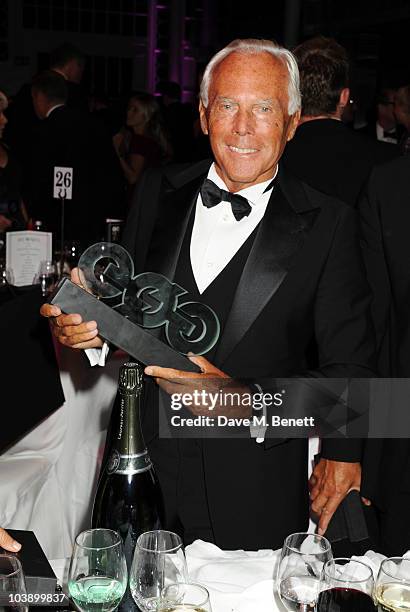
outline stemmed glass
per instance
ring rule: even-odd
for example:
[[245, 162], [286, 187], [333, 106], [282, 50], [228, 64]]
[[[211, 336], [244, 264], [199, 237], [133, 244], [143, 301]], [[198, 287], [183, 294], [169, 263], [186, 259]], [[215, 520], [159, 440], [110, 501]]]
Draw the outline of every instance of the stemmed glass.
[[28, 612], [27, 595], [25, 579], [21, 564], [18, 558], [14, 555], [0, 554], [0, 610], [6, 610], [10, 612]]
[[396, 557], [384, 559], [381, 565], [376, 582], [375, 596], [382, 610], [390, 611], [394, 612], [404, 610], [410, 610], [410, 558]]
[[314, 612], [317, 599], [319, 594], [320, 578], [324, 564], [332, 559], [331, 545], [327, 539], [316, 534], [302, 533], [296, 533], [290, 535], [285, 539], [281, 554], [277, 575], [277, 588], [281, 601], [287, 610], [303, 612]]
[[36, 284], [40, 284], [42, 293], [43, 296], [47, 296], [53, 290], [58, 278], [58, 272], [56, 263], [50, 260], [44, 260], [46, 261], [41, 261], [38, 272], [35, 277], [33, 283]]
[[81, 612], [112, 612], [119, 604], [125, 592], [127, 584], [127, 570], [122, 541], [118, 533], [108, 529], [90, 529], [79, 534], [76, 538], [69, 570], [68, 583], [69, 595]]
[[320, 592], [317, 603], [317, 612], [331, 612], [335, 610], [342, 612], [375, 612], [375, 604], [373, 599], [374, 585], [374, 581], [372, 569], [365, 563], [347, 558], [336, 558], [326, 563], [323, 569], [321, 579]]
[[181, 539], [176, 533], [160, 530], [143, 533], [138, 537], [130, 574], [130, 587], [133, 598], [139, 608], [144, 612], [148, 612], [159, 609], [161, 597], [161, 591], [171, 583], [187, 582], [187, 568], [183, 544]]
[[0, 262], [0, 286], [3, 285], [13, 284], [14, 282], [14, 276], [12, 270], [9, 268], [7, 268], [5, 262], [1, 261]]
[[159, 608], [162, 612], [212, 612], [209, 595], [209, 593], [205, 587], [201, 585], [193, 583], [175, 583], [169, 585], [162, 590]]

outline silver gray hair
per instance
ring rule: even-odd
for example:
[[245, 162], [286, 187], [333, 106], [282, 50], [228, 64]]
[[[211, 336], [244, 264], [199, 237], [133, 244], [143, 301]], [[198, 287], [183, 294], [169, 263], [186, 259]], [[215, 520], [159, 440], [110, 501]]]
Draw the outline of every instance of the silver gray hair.
[[301, 102], [299, 70], [295, 57], [290, 51], [278, 45], [274, 41], [259, 39], [236, 39], [213, 56], [207, 65], [204, 72], [200, 88], [200, 98], [204, 107], [208, 107], [209, 99], [208, 94], [213, 72], [216, 66], [230, 54], [234, 52], [245, 54], [258, 54], [266, 52], [283, 62], [287, 69], [288, 73], [288, 114], [292, 115], [301, 108]]

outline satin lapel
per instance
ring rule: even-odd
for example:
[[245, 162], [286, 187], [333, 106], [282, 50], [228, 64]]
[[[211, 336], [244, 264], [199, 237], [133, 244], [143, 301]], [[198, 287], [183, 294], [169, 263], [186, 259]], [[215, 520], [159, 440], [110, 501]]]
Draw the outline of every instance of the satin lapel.
[[316, 211], [308, 211], [303, 207], [306, 203], [306, 196], [300, 188], [298, 201], [302, 198], [301, 214], [293, 209], [284, 193], [285, 187], [285, 180], [275, 186], [265, 214], [257, 232], [253, 246], [243, 271], [223, 333], [219, 343], [215, 361], [221, 367], [235, 347], [282, 284], [316, 217]]
[[146, 270], [160, 273], [172, 280], [174, 276], [181, 248], [192, 210], [196, 203], [200, 186], [206, 175], [201, 175], [177, 189], [173, 188], [164, 194], [160, 205], [157, 223], [152, 238], [147, 258]]

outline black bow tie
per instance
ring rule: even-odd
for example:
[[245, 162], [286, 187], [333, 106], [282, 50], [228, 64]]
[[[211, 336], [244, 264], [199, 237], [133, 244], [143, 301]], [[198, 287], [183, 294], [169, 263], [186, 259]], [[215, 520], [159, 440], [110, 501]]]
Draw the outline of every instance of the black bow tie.
[[228, 192], [228, 191], [221, 189], [212, 181], [206, 178], [201, 187], [200, 191], [203, 204], [208, 208], [211, 208], [217, 205], [223, 201], [227, 201], [231, 203], [232, 212], [236, 220], [240, 221], [244, 216], [248, 216], [251, 212], [252, 208], [247, 199], [242, 196]]

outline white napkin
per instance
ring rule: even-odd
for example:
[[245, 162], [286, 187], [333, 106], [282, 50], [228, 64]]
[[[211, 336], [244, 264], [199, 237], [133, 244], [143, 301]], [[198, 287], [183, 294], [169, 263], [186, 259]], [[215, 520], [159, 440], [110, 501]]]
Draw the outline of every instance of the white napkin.
[[[372, 569], [374, 578], [376, 580], [382, 561], [386, 559], [384, 555], [375, 552], [369, 549], [364, 556], [352, 556], [352, 560], [362, 561], [362, 562], [367, 564]], [[410, 558], [410, 550], [403, 555], [406, 558]]]
[[202, 584], [209, 589], [213, 612], [256, 612], [282, 612], [283, 609], [274, 596], [274, 578], [280, 551], [262, 550], [255, 552], [249, 552], [241, 550], [233, 551], [224, 551], [212, 544], [197, 539], [193, 544], [186, 547], [186, 554], [190, 581]]

